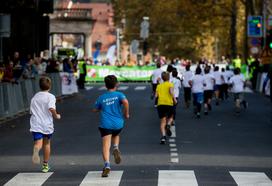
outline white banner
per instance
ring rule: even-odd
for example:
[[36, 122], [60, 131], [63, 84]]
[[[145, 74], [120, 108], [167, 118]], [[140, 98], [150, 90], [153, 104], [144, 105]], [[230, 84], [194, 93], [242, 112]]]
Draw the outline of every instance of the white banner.
[[76, 93], [78, 93], [78, 89], [75, 76], [72, 73], [62, 72], [60, 74], [62, 82], [62, 95], [70, 95]]

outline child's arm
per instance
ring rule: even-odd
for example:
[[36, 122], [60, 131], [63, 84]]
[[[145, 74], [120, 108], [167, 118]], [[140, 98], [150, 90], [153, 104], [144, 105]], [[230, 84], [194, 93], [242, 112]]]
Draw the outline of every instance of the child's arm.
[[57, 113], [55, 109], [51, 108], [49, 110], [52, 114], [52, 116], [56, 119], [60, 119], [61, 117], [61, 115]]
[[124, 109], [123, 112], [124, 110], [124, 115], [126, 119], [129, 119], [129, 103], [127, 99], [123, 99], [122, 101], [123, 107], [124, 105]]
[[169, 92], [171, 95], [173, 99], [175, 105], [177, 102], [177, 101], [174, 95], [174, 91], [173, 87], [170, 87]]

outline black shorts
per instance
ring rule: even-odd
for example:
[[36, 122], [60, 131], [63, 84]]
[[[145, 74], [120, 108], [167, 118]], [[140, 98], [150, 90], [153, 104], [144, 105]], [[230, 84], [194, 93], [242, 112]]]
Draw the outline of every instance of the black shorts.
[[192, 100], [191, 99], [191, 88], [189, 87], [184, 87], [184, 98], [185, 102]]
[[108, 129], [99, 127], [99, 132], [100, 130], [101, 137], [103, 137], [107, 135], [110, 135], [115, 136], [119, 135], [122, 130], [122, 128], [120, 129], [115, 130], [113, 129]]
[[161, 119], [165, 117], [171, 118], [169, 117], [173, 116], [174, 111], [173, 107], [174, 108], [173, 106], [164, 105], [160, 105], [157, 107], [159, 118]]
[[205, 90], [204, 93], [204, 103], [207, 103], [209, 99], [212, 99], [213, 94], [213, 90]]

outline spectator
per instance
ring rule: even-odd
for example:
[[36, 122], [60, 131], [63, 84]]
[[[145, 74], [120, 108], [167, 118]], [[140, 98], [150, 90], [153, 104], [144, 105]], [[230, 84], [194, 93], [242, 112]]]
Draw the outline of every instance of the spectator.
[[56, 61], [55, 61], [51, 59], [49, 59], [48, 64], [46, 69], [46, 73], [54, 73], [59, 72], [58, 67]]
[[15, 82], [13, 74], [13, 69], [14, 65], [12, 61], [10, 61], [8, 65], [6, 67], [4, 71], [3, 82]]

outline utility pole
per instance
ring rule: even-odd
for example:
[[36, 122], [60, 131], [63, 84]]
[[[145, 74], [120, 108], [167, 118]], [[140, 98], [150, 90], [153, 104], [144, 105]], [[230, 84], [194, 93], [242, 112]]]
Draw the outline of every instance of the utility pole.
[[117, 59], [120, 64], [120, 28], [117, 28], [116, 31], [117, 36], [116, 37], [116, 41], [117, 55]]

